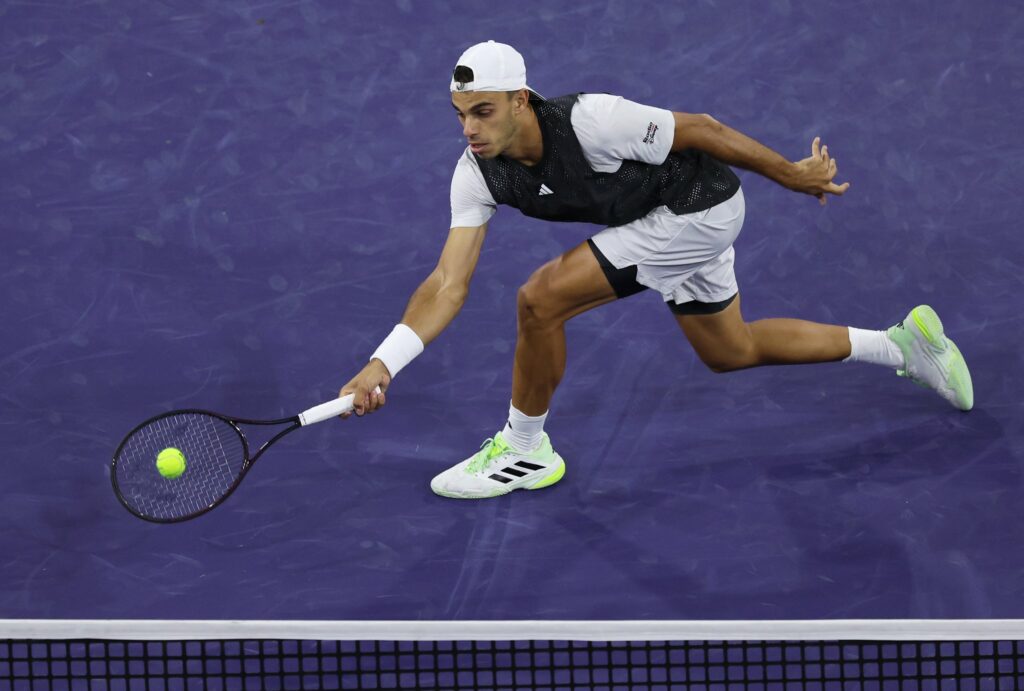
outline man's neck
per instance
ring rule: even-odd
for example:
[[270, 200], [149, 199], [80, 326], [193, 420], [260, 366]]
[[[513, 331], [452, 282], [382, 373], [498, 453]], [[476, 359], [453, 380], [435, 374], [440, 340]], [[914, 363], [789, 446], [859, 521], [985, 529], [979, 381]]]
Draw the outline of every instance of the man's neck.
[[533, 166], [539, 163], [543, 156], [543, 139], [535, 110], [530, 105], [529, 112], [525, 114], [516, 139], [503, 155], [526, 166]]

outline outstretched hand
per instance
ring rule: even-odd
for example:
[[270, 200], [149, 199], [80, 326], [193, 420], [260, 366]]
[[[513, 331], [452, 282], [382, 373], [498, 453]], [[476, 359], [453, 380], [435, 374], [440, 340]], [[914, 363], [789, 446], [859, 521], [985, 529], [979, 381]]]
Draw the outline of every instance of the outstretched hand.
[[827, 146], [820, 147], [820, 137], [815, 137], [812, 143], [812, 156], [793, 163], [796, 168], [793, 180], [789, 186], [792, 190], [812, 195], [818, 198], [823, 207], [826, 203], [826, 193], [838, 195], [842, 195], [850, 186], [848, 182], [838, 185], [833, 182], [838, 170], [836, 160], [829, 157]]
[[385, 405], [386, 401], [385, 393], [390, 385], [391, 377], [386, 368], [380, 360], [373, 359], [365, 366], [363, 370], [340, 390], [339, 398], [350, 393], [354, 395], [352, 412], [343, 414], [339, 417], [346, 419], [352, 415], [360, 416], [371, 413]]

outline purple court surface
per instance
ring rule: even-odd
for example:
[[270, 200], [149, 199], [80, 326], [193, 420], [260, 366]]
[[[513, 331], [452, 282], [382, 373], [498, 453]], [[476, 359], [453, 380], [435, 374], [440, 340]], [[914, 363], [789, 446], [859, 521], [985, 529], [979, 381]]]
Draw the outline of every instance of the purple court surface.
[[[1022, 283], [1024, 14], [1016, 3], [978, 2], [548, 2], [139, 1], [0, 2], [0, 391], [3, 450], [0, 504], [0, 619], [739, 620], [1024, 617], [1024, 444]], [[467, 305], [452, 326], [395, 380], [382, 413], [295, 432], [262, 459], [226, 504], [192, 523], [163, 526], [137, 520], [116, 502], [108, 475], [111, 456], [120, 438], [142, 419], [172, 408], [199, 407], [254, 419], [287, 416], [333, 397], [399, 319], [411, 292], [432, 268], [448, 230], [450, 176], [465, 143], [447, 92], [450, 72], [461, 50], [486, 38], [512, 43], [526, 56], [530, 84], [542, 93], [607, 92], [674, 110], [708, 113], [796, 160], [822, 135], [851, 189], [825, 206], [743, 172], [748, 217], [736, 247], [745, 318], [786, 316], [872, 328], [887, 328], [920, 302], [935, 307], [973, 370], [977, 407], [967, 415], [889, 371], [860, 363], [713, 374], [699, 362], [657, 295], [647, 291], [569, 322], [569, 365], [546, 427], [569, 468], [558, 486], [481, 502], [453, 501], [430, 493], [430, 477], [469, 455], [504, 423], [510, 394], [517, 289], [536, 267], [596, 233], [595, 226], [539, 223], [503, 208], [493, 220]]]

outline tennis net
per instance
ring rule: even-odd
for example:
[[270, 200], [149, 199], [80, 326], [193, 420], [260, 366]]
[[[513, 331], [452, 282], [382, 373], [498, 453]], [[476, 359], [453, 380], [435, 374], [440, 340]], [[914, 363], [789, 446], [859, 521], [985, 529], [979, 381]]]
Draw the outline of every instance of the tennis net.
[[796, 640], [744, 640], [636, 641], [614, 640], [340, 640], [281, 638], [166, 640], [64, 639], [0, 639], [0, 689], [437, 689], [589, 689], [685, 689], [689, 691], [843, 691], [866, 689], [907, 691], [996, 690], [1024, 689], [1024, 640], [844, 641]]

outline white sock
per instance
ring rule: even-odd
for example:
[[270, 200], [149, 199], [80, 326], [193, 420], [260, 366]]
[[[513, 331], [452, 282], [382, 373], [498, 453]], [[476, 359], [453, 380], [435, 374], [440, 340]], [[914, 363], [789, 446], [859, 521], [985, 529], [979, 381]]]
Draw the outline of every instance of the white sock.
[[897, 368], [905, 368], [905, 359], [898, 345], [883, 331], [866, 330], [849, 327], [849, 337], [851, 345], [851, 355], [843, 362], [863, 362]]
[[548, 414], [547, 412], [539, 416], [534, 417], [526, 415], [510, 404], [508, 421], [502, 433], [505, 440], [517, 451], [524, 453], [528, 453], [539, 447], [543, 433], [543, 427]]

